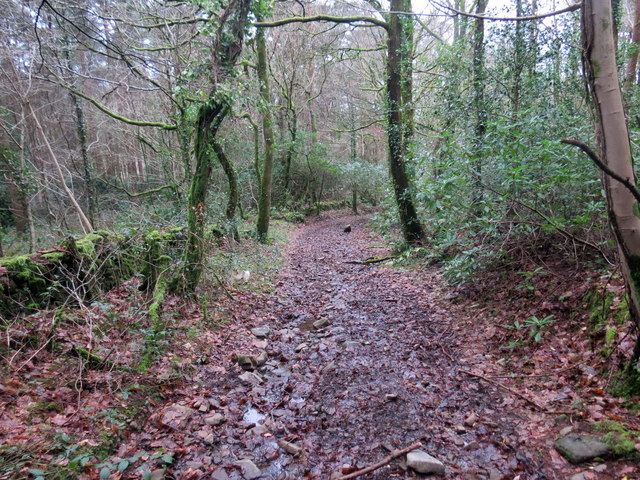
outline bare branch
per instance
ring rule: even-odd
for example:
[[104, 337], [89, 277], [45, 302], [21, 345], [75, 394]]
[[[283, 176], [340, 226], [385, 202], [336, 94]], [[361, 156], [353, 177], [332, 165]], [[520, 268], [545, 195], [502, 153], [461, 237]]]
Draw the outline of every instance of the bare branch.
[[125, 193], [129, 197], [134, 198], [144, 196], [155, 193], [158, 193], [166, 189], [176, 190], [176, 184], [169, 184], [154, 188], [145, 191], [139, 192], [130, 192], [125, 188], [121, 186], [114, 184], [110, 182], [104, 178], [97, 179], [109, 186]]
[[268, 22], [255, 22], [253, 25], [260, 28], [268, 28], [281, 26], [294, 23], [326, 22], [348, 24], [365, 24], [378, 26], [387, 29], [387, 22], [372, 17], [364, 16], [339, 17], [327, 15], [315, 15], [317, 16], [303, 17], [291, 17]]
[[570, 12], [580, 9], [582, 6], [582, 2], [575, 3], [563, 9], [543, 14], [518, 17], [502, 17], [469, 13], [454, 8], [435, 1], [433, 1], [434, 4], [441, 8], [451, 12], [453, 16], [459, 15], [467, 17], [475, 18], [494, 21], [513, 21], [517, 22], [537, 20]]
[[72, 93], [88, 101], [101, 111], [111, 117], [119, 121], [132, 125], [143, 127], [152, 127], [161, 128], [165, 130], [176, 130], [178, 126], [161, 122], [145, 121], [134, 120], [123, 116], [109, 109], [97, 100], [94, 98], [80, 91], [65, 83], [59, 82], [58, 84], [65, 88]]
[[579, 140], [566, 138], [560, 141], [562, 143], [576, 146], [588, 155], [591, 160], [606, 174], [619, 182], [633, 195], [637, 202], [640, 202], [640, 192], [635, 184], [630, 181], [630, 179], [625, 179], [613, 171], [601, 161], [599, 157], [585, 144]]

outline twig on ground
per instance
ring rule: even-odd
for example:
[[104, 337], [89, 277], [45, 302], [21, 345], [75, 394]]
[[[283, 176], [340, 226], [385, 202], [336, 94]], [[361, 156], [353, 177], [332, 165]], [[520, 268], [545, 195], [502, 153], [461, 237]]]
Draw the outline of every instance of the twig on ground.
[[456, 363], [457, 363], [455, 359], [451, 356], [442, 344], [439, 344], [440, 347], [442, 351], [448, 358], [451, 362]]
[[396, 256], [390, 256], [386, 257], [374, 257], [359, 261], [348, 261], [344, 263], [351, 264], [367, 265], [372, 264], [379, 263], [397, 258]]
[[223, 289], [227, 296], [230, 300], [235, 301], [235, 297], [234, 297], [226, 286], [222, 281], [220, 277], [215, 273], [213, 273], [214, 278], [215, 278], [218, 283]]
[[468, 371], [463, 369], [459, 369], [458, 371], [465, 374], [482, 379], [489, 383], [493, 384], [508, 391], [524, 400], [528, 403], [534, 406], [541, 411], [550, 414], [571, 414], [575, 412], [569, 411], [560, 411], [550, 410], [545, 407], [541, 405], [536, 401], [528, 397], [520, 392], [509, 387], [488, 377], [481, 374]]
[[22, 365], [17, 368], [13, 369], [13, 373], [17, 373], [21, 370], [33, 360], [42, 350], [46, 348], [53, 338], [54, 337], [49, 337], [42, 346], [39, 347]]
[[386, 465], [395, 459], [410, 452], [419, 448], [423, 446], [421, 442], [417, 442], [401, 450], [395, 450], [391, 452], [389, 456], [386, 457], [382, 460], [372, 465], [352, 473], [345, 476], [339, 477], [339, 480], [350, 480], [374, 471]]
[[587, 359], [577, 363], [560, 369], [550, 371], [550, 372], [542, 374], [517, 374], [513, 373], [509, 374], [493, 375], [489, 378], [540, 378], [547, 377], [558, 374], [566, 372], [576, 368], [586, 363]]

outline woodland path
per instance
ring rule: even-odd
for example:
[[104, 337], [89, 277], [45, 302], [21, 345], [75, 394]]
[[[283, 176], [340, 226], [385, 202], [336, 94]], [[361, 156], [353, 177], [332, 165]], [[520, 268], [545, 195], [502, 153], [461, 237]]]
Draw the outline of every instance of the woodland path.
[[[446, 478], [467, 479], [518, 479], [567, 478], [562, 472], [549, 472], [549, 456], [539, 454], [517, 426], [526, 420], [513, 405], [518, 398], [495, 386], [460, 372], [467, 358], [483, 357], [482, 347], [471, 342], [441, 298], [438, 278], [427, 272], [414, 273], [388, 268], [383, 264], [363, 265], [346, 263], [387, 254], [379, 239], [366, 228], [367, 218], [327, 216], [298, 230], [289, 246], [288, 259], [274, 292], [266, 297], [248, 295], [236, 303], [231, 315], [244, 325], [239, 339], [228, 338], [213, 348], [212, 357], [226, 360], [226, 366], [208, 365], [198, 377], [205, 393], [217, 399], [209, 413], [220, 412], [226, 420], [222, 425], [204, 425], [200, 414], [173, 428], [174, 433], [191, 429], [184, 438], [185, 452], [174, 472], [177, 478], [253, 479], [235, 464], [245, 457], [259, 467], [263, 479], [330, 479], [380, 461], [393, 449], [402, 448], [421, 440], [425, 450], [446, 464]], [[269, 362], [255, 372], [265, 381], [254, 385], [239, 378], [243, 371], [228, 360], [233, 351], [257, 352], [263, 347], [269, 352]], [[400, 458], [363, 479], [417, 478], [417, 473], [404, 469]], [[305, 454], [295, 457], [277, 447], [282, 438], [304, 448]], [[267, 326], [271, 329], [265, 340], [255, 338], [248, 330], [257, 326]], [[331, 324], [316, 330], [310, 324], [324, 318]], [[352, 225], [352, 233], [342, 232], [346, 224]], [[465, 422], [473, 414], [478, 420]]]

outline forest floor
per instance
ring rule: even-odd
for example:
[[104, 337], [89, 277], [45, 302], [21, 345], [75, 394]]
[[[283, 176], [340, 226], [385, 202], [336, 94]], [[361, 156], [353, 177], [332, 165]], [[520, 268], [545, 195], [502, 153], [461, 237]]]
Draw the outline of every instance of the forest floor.
[[[608, 378], [600, 374], [603, 363], [615, 361], [615, 354], [604, 359], [583, 327], [584, 316], [572, 315], [582, 304], [586, 289], [594, 286], [592, 277], [545, 275], [554, 298], [538, 294], [532, 278], [525, 276], [523, 298], [513, 300], [490, 276], [471, 290], [453, 290], [442, 281], [437, 269], [397, 269], [383, 262], [366, 264], [356, 262], [391, 255], [383, 241], [367, 228], [367, 217], [329, 214], [294, 231], [275, 290], [268, 292], [238, 287], [216, 301], [216, 311], [224, 311], [228, 324], [191, 336], [183, 324], [184, 336], [158, 362], [155, 381], [136, 387], [134, 373], [95, 370], [83, 378], [85, 394], [68, 384], [63, 392], [54, 381], [62, 372], [45, 361], [36, 362], [23, 352], [25, 362], [12, 361], [32, 377], [7, 372], [0, 390], [0, 405], [7, 414], [0, 421], [3, 445], [27, 444], [55, 429], [57, 442], [38, 463], [12, 450], [14, 458], [22, 458], [24, 478], [37, 477], [50, 461], [61, 472], [77, 467], [80, 478], [224, 479], [335, 479], [345, 477], [415, 443], [446, 465], [445, 479], [640, 479], [637, 463], [625, 459], [571, 466], [552, 446], [560, 435], [592, 431], [593, 422], [618, 421], [631, 431], [640, 431], [640, 419], [627, 400], [607, 394]], [[374, 480], [421, 477], [406, 466], [402, 455], [360, 478]], [[104, 436], [117, 439], [107, 460], [98, 464], [91, 456], [78, 460], [86, 446], [98, 447], [95, 431], [98, 423]], [[200, 309], [176, 297], [168, 300], [163, 309], [179, 318], [199, 318]], [[136, 401], [142, 405], [134, 418], [105, 420], [105, 414], [125, 405], [132, 411]], [[512, 326], [514, 320], [532, 313], [552, 315], [544, 325]], [[47, 392], [24, 392], [34, 375], [44, 378]], [[44, 396], [52, 405], [34, 412], [33, 395]], [[620, 332], [615, 351], [628, 350], [632, 340]], [[621, 286], [606, 285], [621, 297]], [[54, 396], [66, 408], [53, 408]], [[127, 357], [124, 350], [114, 361]], [[59, 454], [64, 442], [68, 453]]]

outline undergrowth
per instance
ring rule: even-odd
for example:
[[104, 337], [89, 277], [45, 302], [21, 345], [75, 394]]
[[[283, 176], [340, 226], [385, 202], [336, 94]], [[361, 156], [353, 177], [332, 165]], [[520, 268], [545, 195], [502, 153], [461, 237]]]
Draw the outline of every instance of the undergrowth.
[[223, 301], [243, 290], [270, 291], [283, 262], [286, 244], [294, 226], [284, 221], [273, 221], [271, 228], [271, 240], [266, 246], [250, 238], [243, 239], [242, 243], [225, 242], [212, 248], [202, 286], [195, 298], [183, 298], [167, 291], [162, 280], [163, 269], [157, 272], [154, 288], [141, 288], [140, 278], [136, 277], [81, 308], [67, 306], [26, 316], [18, 316], [3, 326], [6, 340], [0, 348], [0, 400], [4, 406], [5, 427], [0, 430], [0, 479], [76, 479], [91, 471], [102, 479], [135, 471], [144, 478], [164, 468], [174, 460], [161, 449], [137, 453], [133, 457], [117, 457], [117, 448], [126, 434], [142, 425], [149, 407], [163, 402], [171, 389], [189, 379], [200, 364], [207, 363], [208, 342], [234, 320], [227, 313]]

